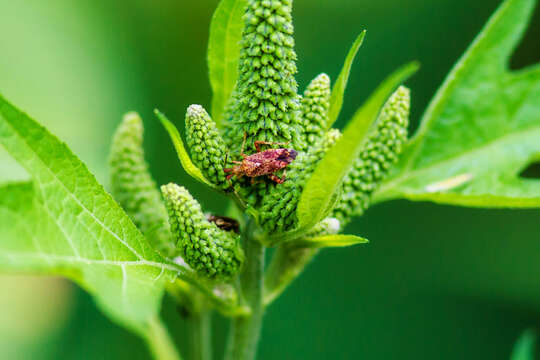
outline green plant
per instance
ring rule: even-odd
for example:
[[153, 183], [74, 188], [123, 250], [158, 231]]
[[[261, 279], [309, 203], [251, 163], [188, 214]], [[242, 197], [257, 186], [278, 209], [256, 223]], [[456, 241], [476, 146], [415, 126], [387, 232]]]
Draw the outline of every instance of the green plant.
[[[111, 152], [111, 198], [82, 163], [59, 139], [0, 97], [0, 143], [28, 170], [33, 182], [4, 184], [0, 193], [0, 268], [5, 271], [24, 271], [63, 275], [82, 285], [113, 320], [144, 337], [157, 359], [179, 359], [179, 355], [158, 316], [162, 296], [168, 291], [192, 316], [193, 348], [190, 353], [193, 359], [209, 359], [209, 312], [218, 311], [231, 319], [231, 333], [225, 359], [254, 359], [265, 308], [284, 291], [321, 248], [366, 243], [362, 237], [339, 234], [352, 217], [361, 215], [370, 204], [398, 198], [483, 207], [540, 207], [540, 182], [519, 177], [519, 173], [540, 155], [540, 68], [536, 66], [515, 72], [509, 71], [507, 63], [534, 5], [534, 0], [506, 0], [452, 71], [425, 112], [419, 131], [407, 142], [410, 90], [399, 85], [418, 68], [413, 62], [387, 78], [361, 106], [342, 133], [332, 127], [339, 115], [352, 63], [364, 39], [365, 31], [357, 38], [333, 87], [328, 76], [319, 74], [300, 97], [294, 77], [296, 70], [291, 10], [293, 0], [222, 0], [212, 20], [208, 57], [214, 98], [210, 116], [201, 106], [191, 106], [186, 113], [186, 148], [177, 129], [163, 114], [156, 112], [172, 139], [185, 171], [213, 190], [231, 197], [231, 216], [240, 221], [241, 235], [225, 230], [206, 219], [199, 203], [183, 187], [173, 184], [163, 186], [161, 195], [148, 171], [142, 148], [142, 122], [136, 114], [127, 115], [116, 132]], [[252, 154], [254, 141], [286, 142], [300, 154], [287, 168], [287, 182], [278, 185], [266, 179], [252, 183], [250, 179], [226, 180], [224, 169], [239, 158], [243, 136], [247, 139], [246, 153]], [[270, 263], [265, 267], [265, 249], [275, 247]]]

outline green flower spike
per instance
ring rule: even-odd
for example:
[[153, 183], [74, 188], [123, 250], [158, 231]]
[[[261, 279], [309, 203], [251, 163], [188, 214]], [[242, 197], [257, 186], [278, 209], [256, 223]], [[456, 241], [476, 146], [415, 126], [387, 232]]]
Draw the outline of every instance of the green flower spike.
[[181, 255], [186, 263], [200, 275], [213, 280], [224, 280], [229, 279], [238, 273], [244, 260], [244, 256], [239, 244], [239, 236], [233, 233], [220, 230], [216, 225], [208, 221], [202, 211], [200, 205], [185, 188], [172, 183], [161, 187], [162, 192], [168, 212], [171, 231]]
[[316, 167], [316, 164], [321, 160], [324, 155], [337, 141], [341, 135], [338, 129], [332, 129], [326, 133], [321, 142], [313, 149], [308, 153], [301, 153], [293, 163], [292, 162], [287, 173], [287, 181], [273, 188], [270, 192], [264, 199], [260, 211], [260, 222], [262, 226], [268, 233], [273, 232], [281, 232], [293, 229], [296, 225], [297, 220], [295, 214], [297, 206], [305, 184]]
[[302, 122], [300, 111], [300, 98], [297, 93], [297, 83], [294, 77], [297, 71], [295, 62], [297, 57], [294, 48], [292, 17], [292, 0], [249, 0], [245, 15], [245, 26], [242, 37], [239, 65], [239, 78], [228, 108], [227, 120], [232, 123], [227, 126], [229, 145], [235, 152], [239, 152], [244, 133], [247, 133], [246, 154], [254, 152], [253, 142], [257, 140], [275, 142], [291, 142], [291, 146], [298, 151], [305, 150], [302, 135]]
[[331, 93], [330, 84], [330, 79], [327, 74], [322, 73], [312, 80], [306, 89], [302, 101], [302, 117], [304, 121], [304, 140], [309, 147], [313, 146], [322, 138], [327, 127], [327, 120], [330, 103], [330, 97]]
[[124, 117], [114, 136], [109, 160], [111, 173], [112, 194], [130, 217], [135, 224], [146, 236], [151, 242], [154, 248], [166, 256], [174, 256], [175, 249], [167, 223], [167, 213], [156, 185], [149, 172], [148, 165], [144, 159], [143, 140], [143, 126], [141, 118], [135, 113], [128, 113]]
[[208, 180], [222, 189], [228, 188], [230, 186], [226, 180], [226, 175], [224, 171], [225, 163], [227, 155], [226, 145], [218, 131], [216, 125], [202, 106], [198, 105], [192, 105], [187, 109], [186, 118], [186, 140], [189, 148], [192, 161], [201, 171]]
[[388, 100], [381, 111], [376, 130], [370, 137], [359, 158], [344, 179], [342, 187], [341, 198], [331, 215], [341, 221], [342, 225], [347, 223], [352, 217], [360, 215], [366, 210], [370, 203], [371, 195], [386, 176], [391, 165], [396, 162], [407, 139], [407, 130], [409, 121], [410, 99], [410, 91], [406, 87], [400, 86]]

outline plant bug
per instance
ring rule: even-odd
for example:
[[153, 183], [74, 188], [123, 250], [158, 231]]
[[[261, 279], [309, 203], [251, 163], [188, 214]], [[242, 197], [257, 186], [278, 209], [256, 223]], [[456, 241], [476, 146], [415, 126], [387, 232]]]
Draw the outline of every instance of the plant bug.
[[[286, 172], [285, 167], [289, 165], [298, 155], [297, 151], [293, 149], [282, 148], [263, 150], [260, 149], [260, 145], [286, 145], [289, 143], [280, 143], [261, 141], [255, 141], [254, 144], [257, 152], [251, 155], [244, 154], [244, 150], [247, 134], [245, 133], [241, 151], [242, 161], [232, 161], [236, 166], [224, 169], [225, 173], [230, 173], [227, 177], [227, 181], [234, 176], [238, 178], [245, 176], [252, 178], [252, 183], [254, 182], [254, 178], [266, 175], [273, 181], [279, 184], [285, 182]], [[284, 168], [282, 178], [279, 177], [274, 173]]]

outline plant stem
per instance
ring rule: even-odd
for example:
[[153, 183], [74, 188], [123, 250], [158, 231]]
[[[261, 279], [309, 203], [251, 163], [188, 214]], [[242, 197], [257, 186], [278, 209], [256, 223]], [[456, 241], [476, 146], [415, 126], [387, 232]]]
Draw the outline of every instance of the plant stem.
[[276, 249], [266, 271], [265, 278], [264, 305], [267, 306], [280, 296], [290, 283], [295, 280], [318, 253], [320, 249], [304, 248], [293, 248], [283, 245]]
[[211, 327], [211, 314], [208, 310], [191, 315], [190, 321], [191, 329], [191, 345], [191, 360], [212, 360]]
[[248, 306], [252, 309], [250, 315], [237, 317], [232, 320], [225, 358], [227, 360], [254, 360], [256, 355], [257, 347], [262, 326], [262, 321], [264, 313], [263, 295], [264, 283], [264, 258], [265, 250], [264, 246], [252, 238], [248, 225], [248, 230], [245, 235], [244, 241], [244, 245], [246, 260], [240, 283], [243, 296]]
[[157, 317], [152, 319], [149, 323], [148, 331], [146, 335], [147, 343], [152, 354], [156, 360], [182, 360], [167, 330], [159, 318]]

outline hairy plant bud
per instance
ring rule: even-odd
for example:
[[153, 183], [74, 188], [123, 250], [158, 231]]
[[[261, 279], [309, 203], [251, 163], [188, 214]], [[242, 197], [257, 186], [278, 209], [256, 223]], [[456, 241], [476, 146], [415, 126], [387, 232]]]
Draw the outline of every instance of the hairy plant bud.
[[247, 134], [246, 153], [254, 152], [253, 142], [257, 140], [275, 142], [290, 142], [292, 147], [298, 151], [303, 150], [305, 146], [302, 135], [302, 120], [300, 114], [300, 98], [297, 93], [297, 83], [294, 77], [297, 71], [295, 62], [297, 57], [294, 48], [292, 17], [292, 0], [248, 0], [245, 16], [245, 25], [242, 37], [239, 64], [239, 78], [226, 114], [230, 125], [226, 126], [230, 149], [238, 153], [245, 132]]
[[314, 237], [326, 235], [330, 235], [337, 234], [341, 229], [341, 224], [339, 220], [335, 218], [331, 217], [327, 217], [318, 223], [305, 237]]
[[340, 136], [339, 130], [333, 129], [326, 133], [323, 139], [308, 153], [301, 153], [291, 165], [288, 172], [288, 180], [279, 186], [274, 187], [270, 192], [263, 200], [260, 210], [260, 222], [265, 231], [269, 232], [282, 232], [295, 228], [297, 221], [296, 214], [296, 208], [305, 185], [310, 176], [315, 169], [317, 164], [323, 157], [326, 152], [336, 143]]
[[227, 153], [226, 145], [218, 131], [216, 125], [202, 106], [198, 105], [192, 105], [188, 107], [186, 115], [186, 141], [189, 148], [192, 161], [209, 181], [223, 189], [229, 187], [224, 170]]
[[109, 160], [111, 175], [112, 194], [136, 225], [150, 241], [153, 247], [165, 256], [173, 256], [176, 251], [167, 224], [167, 213], [156, 185], [149, 172], [148, 165], [144, 159], [143, 140], [143, 126], [141, 118], [135, 113], [128, 113], [123, 119], [114, 136]]
[[409, 121], [410, 99], [410, 91], [406, 87], [400, 86], [393, 94], [384, 105], [379, 116], [377, 128], [370, 136], [358, 159], [351, 170], [344, 179], [342, 186], [341, 198], [330, 216], [337, 218], [344, 224], [350, 221], [351, 217], [361, 215], [369, 206], [372, 194], [387, 174], [389, 169], [397, 160], [407, 139], [407, 130]]
[[330, 97], [331, 93], [330, 84], [330, 78], [324, 72], [313, 79], [306, 89], [301, 103], [302, 105], [302, 116], [304, 123], [304, 140], [308, 147], [315, 145], [323, 136], [327, 126], [327, 121], [330, 104]]
[[184, 261], [200, 275], [213, 280], [222, 280], [229, 279], [238, 273], [245, 257], [239, 245], [239, 236], [234, 233], [221, 230], [213, 223], [209, 222], [202, 211], [200, 205], [185, 188], [172, 183], [161, 187], [162, 192], [169, 216], [170, 228]]

